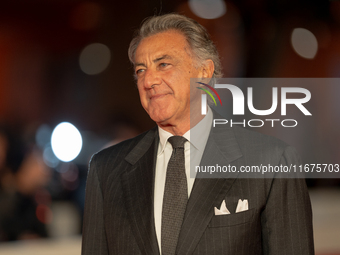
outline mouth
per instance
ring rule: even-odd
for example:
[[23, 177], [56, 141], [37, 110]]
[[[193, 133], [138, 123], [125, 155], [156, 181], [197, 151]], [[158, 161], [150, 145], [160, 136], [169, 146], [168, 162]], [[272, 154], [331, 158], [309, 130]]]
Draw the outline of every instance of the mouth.
[[168, 95], [170, 94], [154, 94], [156, 95], [152, 95], [148, 98], [151, 100], [154, 100], [161, 99], [167, 96]]

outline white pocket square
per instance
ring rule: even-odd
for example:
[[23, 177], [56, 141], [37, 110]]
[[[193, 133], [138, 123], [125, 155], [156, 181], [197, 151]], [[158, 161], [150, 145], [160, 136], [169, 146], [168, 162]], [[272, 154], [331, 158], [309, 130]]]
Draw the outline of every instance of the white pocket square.
[[223, 215], [230, 214], [230, 213], [226, 206], [225, 200], [223, 200], [221, 204], [220, 209], [218, 209], [215, 207], [214, 206], [215, 215]]
[[[219, 209], [216, 207], [214, 207], [215, 216], [216, 215], [225, 215], [230, 214], [230, 211], [227, 209], [225, 200], [223, 200], [221, 204], [220, 209]], [[236, 209], [236, 213], [249, 210], [248, 209], [248, 200], [246, 199], [243, 200], [239, 199]]]
[[243, 200], [239, 199], [236, 210], [236, 213], [244, 211], [247, 211], [248, 209], [248, 200], [246, 199]]

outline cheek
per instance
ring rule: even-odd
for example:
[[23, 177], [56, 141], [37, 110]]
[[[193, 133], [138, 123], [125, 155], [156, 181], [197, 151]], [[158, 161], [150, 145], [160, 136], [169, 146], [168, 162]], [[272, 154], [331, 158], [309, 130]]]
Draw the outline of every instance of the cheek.
[[141, 99], [145, 96], [145, 92], [142, 86], [138, 84], [137, 83], [137, 87], [139, 95]]
[[146, 92], [142, 89], [140, 89], [138, 88], [140, 100], [141, 104], [145, 110], [148, 106], [148, 102]]
[[195, 101], [201, 98], [201, 94], [199, 89], [191, 87], [190, 90], [190, 101]]

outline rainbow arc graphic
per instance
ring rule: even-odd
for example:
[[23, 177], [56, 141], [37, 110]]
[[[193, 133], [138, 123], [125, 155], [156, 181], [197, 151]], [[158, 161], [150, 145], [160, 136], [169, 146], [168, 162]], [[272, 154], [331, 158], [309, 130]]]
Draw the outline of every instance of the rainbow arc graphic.
[[[221, 105], [222, 107], [222, 102], [220, 97], [216, 90], [211, 86], [202, 82], [196, 82], [198, 83], [205, 86], [206, 87], [212, 91], [217, 97], [218, 98]], [[216, 101], [212, 93], [208, 90], [204, 88], [198, 87], [197, 88], [202, 90], [204, 91], [211, 97], [215, 104], [216, 107], [217, 105]]]

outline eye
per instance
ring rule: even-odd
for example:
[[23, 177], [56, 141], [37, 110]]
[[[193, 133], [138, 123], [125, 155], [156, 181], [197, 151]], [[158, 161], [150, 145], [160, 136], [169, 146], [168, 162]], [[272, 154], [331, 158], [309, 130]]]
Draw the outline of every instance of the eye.
[[167, 63], [160, 63], [160, 65], [159, 66], [163, 68], [169, 66], [169, 64]]
[[136, 75], [138, 75], [144, 71], [144, 69], [138, 69], [135, 71]]

